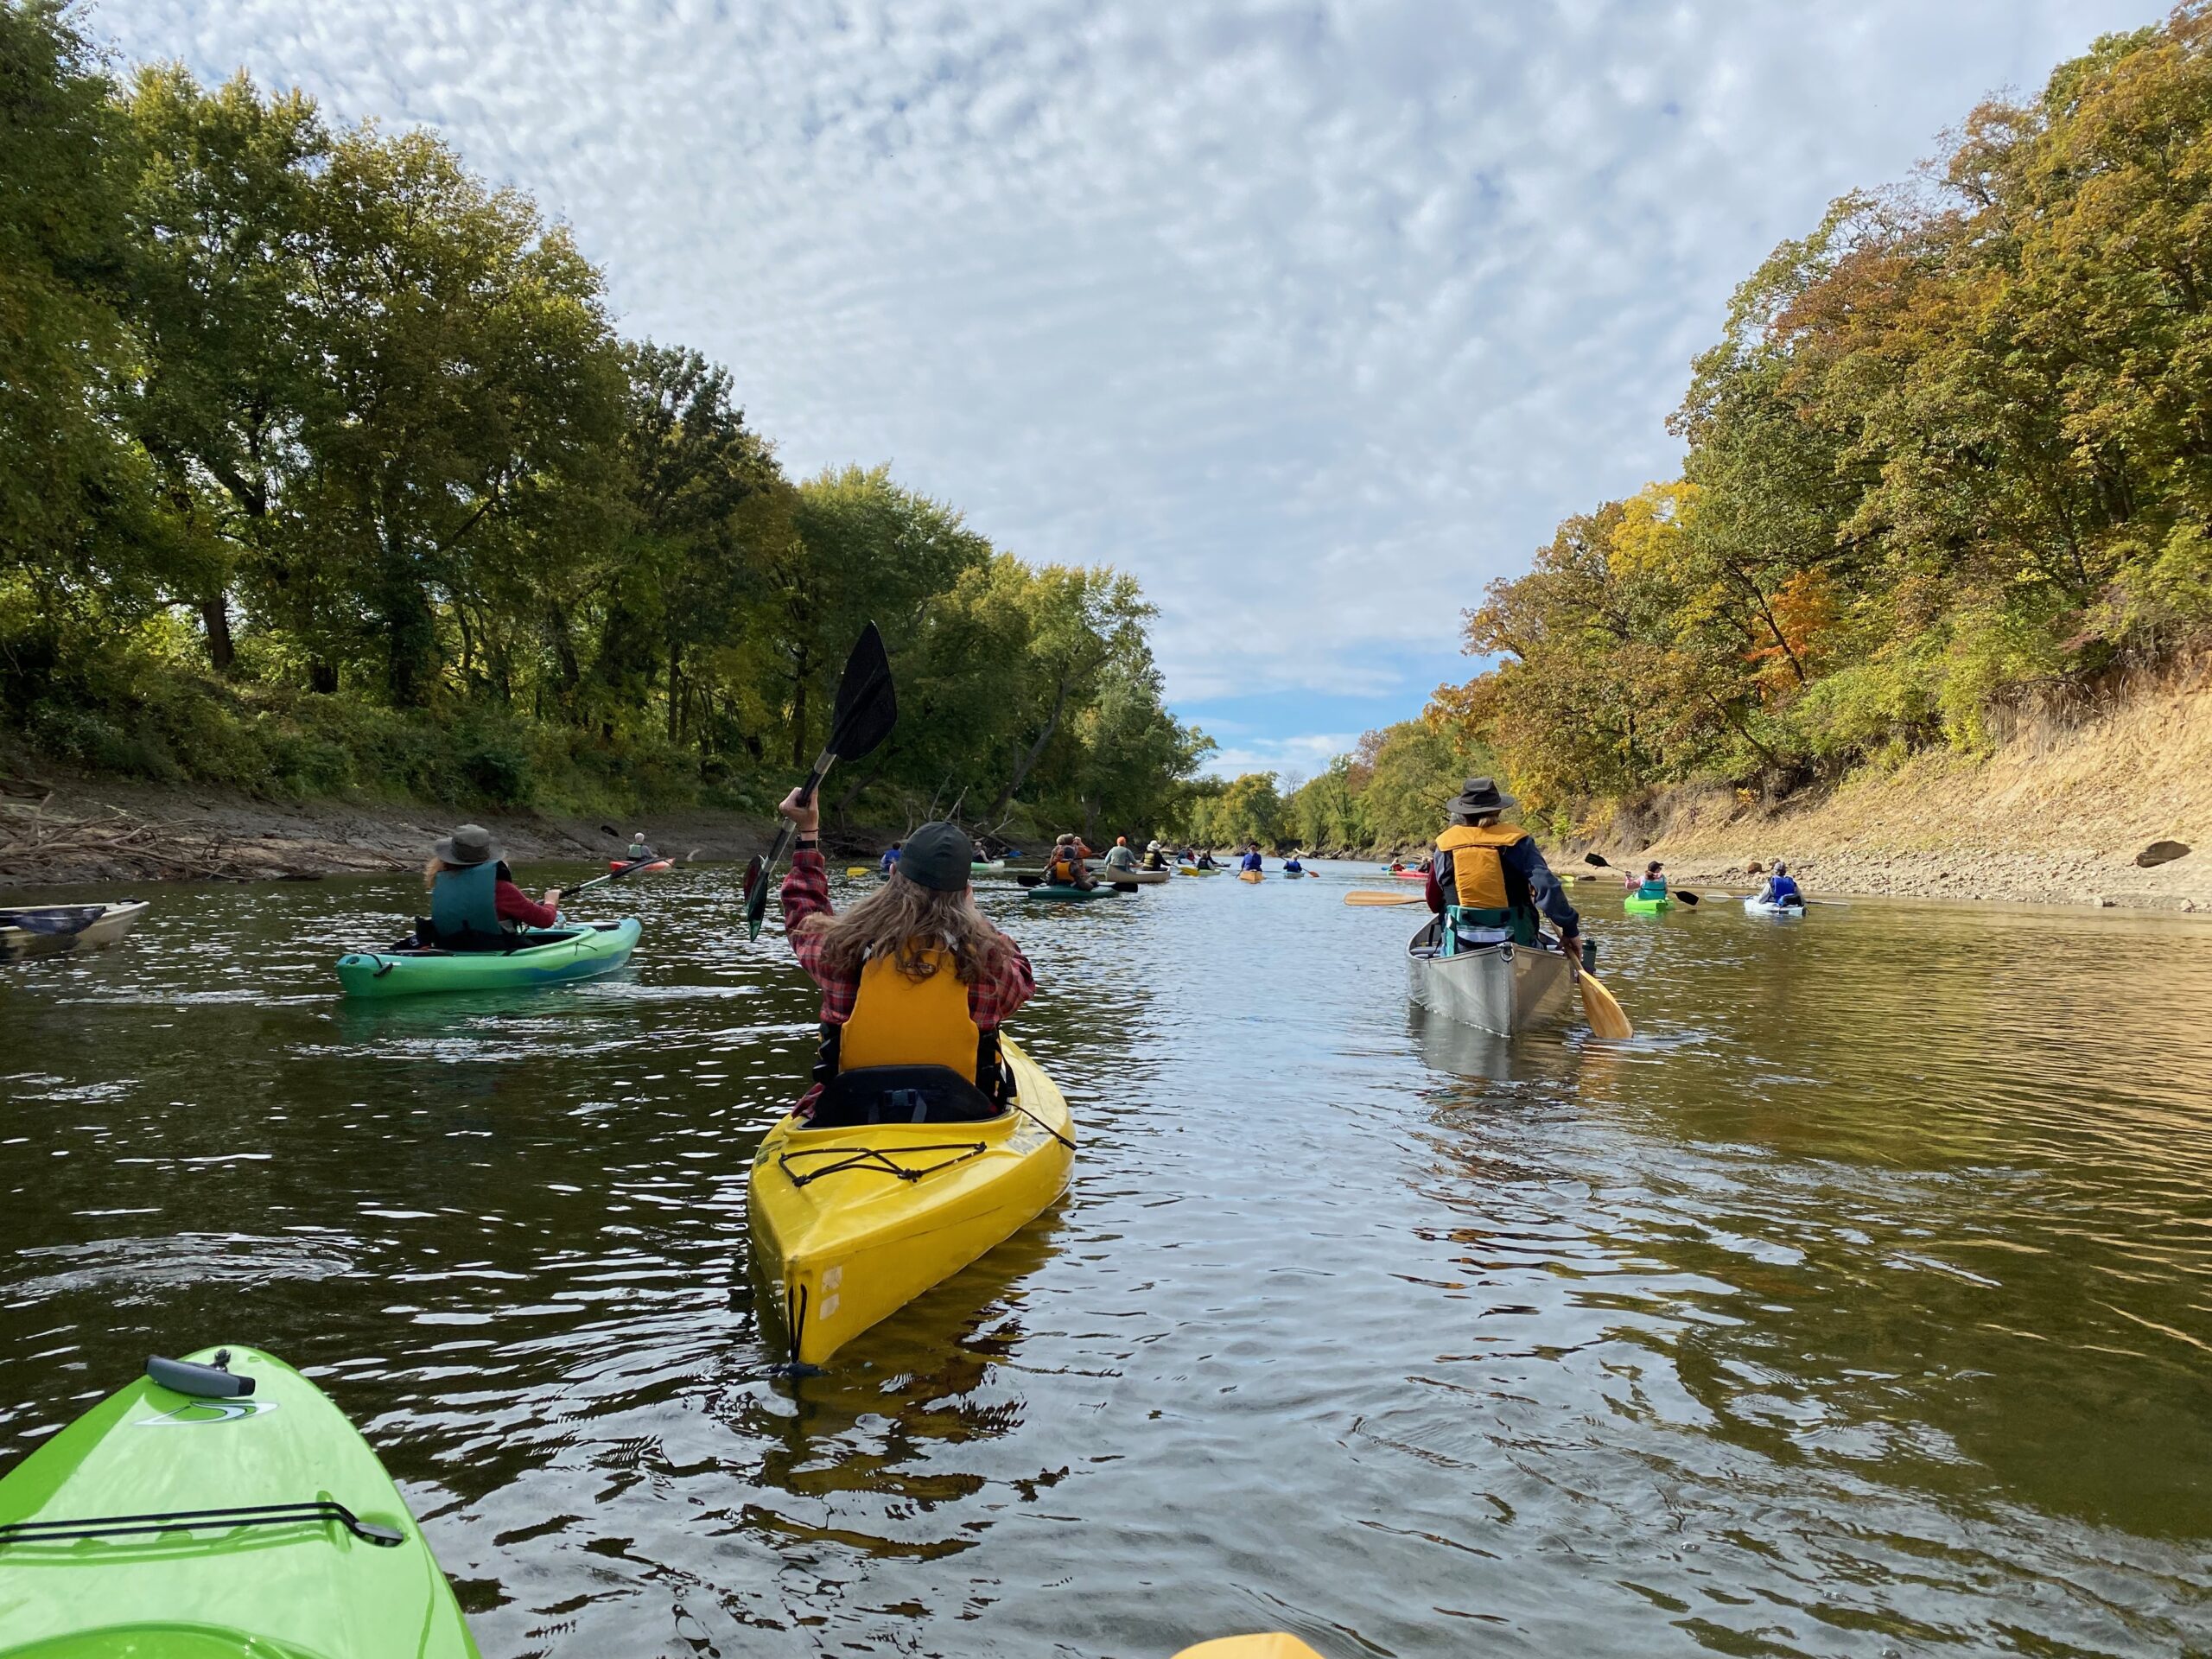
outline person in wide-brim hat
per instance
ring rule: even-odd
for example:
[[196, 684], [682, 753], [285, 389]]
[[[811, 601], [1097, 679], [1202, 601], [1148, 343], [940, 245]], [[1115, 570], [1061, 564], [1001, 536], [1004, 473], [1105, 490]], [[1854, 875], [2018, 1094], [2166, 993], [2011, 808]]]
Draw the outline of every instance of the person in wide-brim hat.
[[1524, 946], [1540, 940], [1539, 917], [1548, 918], [1559, 931], [1559, 948], [1572, 959], [1579, 960], [1580, 947], [1579, 917], [1532, 838], [1518, 828], [1498, 823], [1505, 810], [1518, 804], [1489, 776], [1466, 777], [1460, 794], [1444, 804], [1452, 823], [1438, 837], [1429, 864], [1426, 895], [1430, 909], [1444, 916], [1465, 944], [1478, 948], [1510, 938]]
[[1479, 822], [1483, 817], [1497, 816], [1518, 804], [1516, 799], [1501, 790], [1491, 776], [1465, 778], [1461, 794], [1445, 804], [1447, 815], [1459, 822]]
[[512, 944], [512, 933], [523, 929], [550, 929], [557, 924], [561, 888], [547, 888], [543, 902], [533, 902], [513, 880], [503, 845], [491, 831], [480, 825], [465, 824], [434, 843], [434, 854], [424, 868], [424, 886], [431, 899], [427, 942], [451, 949], [503, 948]]

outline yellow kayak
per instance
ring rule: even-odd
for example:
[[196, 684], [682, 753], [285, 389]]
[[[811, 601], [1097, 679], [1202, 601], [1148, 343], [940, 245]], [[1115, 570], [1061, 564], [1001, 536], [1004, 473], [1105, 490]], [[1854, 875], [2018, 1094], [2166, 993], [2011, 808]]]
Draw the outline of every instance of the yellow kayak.
[[750, 1177], [750, 1230], [754, 1263], [777, 1297], [793, 1360], [819, 1365], [852, 1338], [999, 1245], [1054, 1201], [1067, 1185], [1073, 1158], [1074, 1129], [1065, 1100], [1052, 1082], [1012, 1040], [1001, 1038], [1002, 1051], [1017, 1082], [1015, 1109], [979, 1122], [895, 1124], [809, 1129], [787, 1116], [767, 1134], [756, 1156]]

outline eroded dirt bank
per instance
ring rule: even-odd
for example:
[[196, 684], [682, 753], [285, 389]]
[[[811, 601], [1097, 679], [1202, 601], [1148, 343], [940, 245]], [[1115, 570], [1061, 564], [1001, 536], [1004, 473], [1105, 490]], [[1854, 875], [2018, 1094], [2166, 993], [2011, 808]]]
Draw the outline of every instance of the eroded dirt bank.
[[466, 817], [485, 823], [501, 837], [512, 861], [602, 860], [620, 854], [629, 833], [643, 827], [661, 852], [709, 859], [741, 859], [766, 848], [772, 831], [761, 820], [739, 815], [683, 811], [620, 824], [533, 813], [460, 812], [435, 806], [340, 802], [276, 803], [205, 788], [22, 775], [0, 779], [0, 887], [139, 880], [271, 880], [420, 868], [433, 842]]
[[[2024, 734], [1983, 761], [1950, 755], [1923, 755], [1890, 774], [1864, 774], [1818, 800], [1796, 800], [1770, 810], [1719, 789], [1676, 794], [1660, 804], [1651, 820], [1595, 844], [1618, 865], [1659, 857], [1680, 884], [1742, 887], [1745, 866], [1783, 857], [1811, 892], [2212, 911], [2212, 682], [2201, 669], [2194, 679], [2136, 699], [2087, 725]], [[2152, 868], [2136, 859], [2157, 842], [2179, 842], [2192, 851]], [[1562, 861], [1575, 868], [1580, 843]]]

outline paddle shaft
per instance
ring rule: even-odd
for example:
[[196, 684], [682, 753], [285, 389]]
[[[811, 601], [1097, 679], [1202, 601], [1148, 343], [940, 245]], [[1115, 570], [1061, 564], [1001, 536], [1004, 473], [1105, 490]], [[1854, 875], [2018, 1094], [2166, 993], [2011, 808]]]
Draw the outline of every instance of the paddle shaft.
[[[798, 791], [797, 804], [803, 807], [811, 801], [826, 775], [838, 757], [835, 748], [825, 748], [817, 758], [812, 771]], [[760, 880], [764, 883], [785, 855], [797, 831], [796, 823], [786, 817], [762, 864]]]

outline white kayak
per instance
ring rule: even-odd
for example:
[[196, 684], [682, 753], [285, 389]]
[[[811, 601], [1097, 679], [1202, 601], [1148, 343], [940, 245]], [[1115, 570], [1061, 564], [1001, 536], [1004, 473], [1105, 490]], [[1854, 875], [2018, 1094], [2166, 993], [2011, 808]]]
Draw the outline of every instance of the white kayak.
[[1746, 915], [1777, 918], [1802, 918], [1805, 907], [1802, 902], [1794, 904], [1777, 904], [1748, 896], [1743, 903]]
[[114, 903], [0, 909], [0, 963], [52, 955], [82, 954], [102, 950], [121, 940], [150, 908], [146, 901], [128, 900]]

